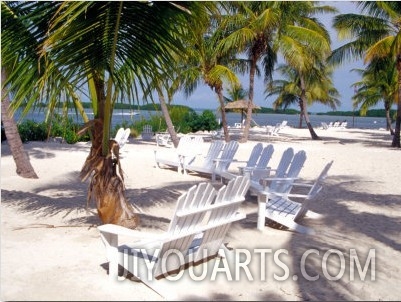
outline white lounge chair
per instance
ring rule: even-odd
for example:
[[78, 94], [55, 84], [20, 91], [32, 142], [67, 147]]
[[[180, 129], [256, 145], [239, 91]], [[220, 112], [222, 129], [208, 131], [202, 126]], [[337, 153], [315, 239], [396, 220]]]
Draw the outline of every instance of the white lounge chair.
[[185, 166], [185, 170], [199, 173], [204, 174], [210, 174], [213, 182], [215, 181], [217, 176], [221, 177], [220, 175], [224, 174], [227, 171], [234, 159], [235, 154], [238, 150], [239, 144], [237, 141], [231, 141], [227, 143], [224, 143], [223, 148], [218, 156], [213, 158], [208, 158], [212, 160], [212, 164], [208, 163], [207, 165], [197, 166], [189, 164]]
[[183, 167], [184, 173], [188, 173], [188, 171], [193, 171], [201, 173], [212, 173], [209, 171], [213, 171], [215, 164], [214, 160], [220, 156], [222, 151], [225, 144], [225, 142], [221, 140], [213, 140], [210, 145], [206, 155], [196, 159], [192, 163], [186, 164], [184, 163]]
[[232, 140], [224, 145], [222, 152], [220, 157], [214, 159], [215, 165], [213, 170], [212, 171], [212, 181], [215, 181], [217, 176], [220, 177], [221, 182], [222, 180], [222, 175], [223, 175], [228, 171], [229, 167], [234, 160], [235, 155], [239, 147], [239, 145], [238, 141], [236, 141]]
[[254, 195], [258, 195], [262, 191], [266, 189], [266, 184], [263, 184], [261, 180], [268, 177], [273, 178], [273, 177], [280, 178], [285, 177], [288, 169], [294, 157], [294, 149], [290, 147], [283, 152], [280, 160], [276, 168], [274, 169], [266, 165], [265, 168], [261, 167], [257, 169], [249, 169], [244, 171], [244, 174], [249, 176], [251, 180], [250, 187], [250, 192]]
[[283, 120], [281, 123], [277, 123], [274, 127], [269, 128], [267, 134], [270, 136], [279, 136], [279, 132], [284, 128], [287, 126], [288, 122], [287, 120]]
[[114, 138], [112, 139], [114, 140], [118, 143], [120, 141], [124, 134], [124, 130], [125, 131], [123, 127], [122, 127], [120, 128], [119, 128]]
[[157, 146], [174, 147], [174, 145], [170, 135], [168, 132], [158, 132], [160, 133], [156, 133], [156, 142]]
[[143, 126], [143, 130], [142, 131], [141, 136], [143, 140], [151, 140], [153, 137], [153, 133], [152, 126], [148, 124], [147, 124]]
[[210, 149], [207, 157], [204, 161], [202, 165], [196, 165], [196, 163], [183, 166], [186, 171], [190, 171], [202, 174], [207, 174], [211, 175], [212, 181], [215, 181], [217, 176], [221, 177], [221, 175], [225, 173], [234, 159], [235, 154], [239, 147], [239, 143], [236, 141], [231, 141], [227, 143], [214, 143], [220, 141], [214, 141], [211, 145], [218, 144], [220, 148], [222, 147], [218, 153], [218, 149], [214, 149], [212, 154]]
[[[225, 186], [216, 191], [210, 183], [202, 183], [192, 187], [178, 198], [176, 208], [167, 231], [163, 233], [142, 232], [111, 224], [102, 225], [98, 227], [103, 242], [106, 248], [106, 254], [109, 265], [109, 281], [115, 281], [118, 277], [118, 264], [162, 296], [169, 299], [177, 298], [169, 294], [174, 294], [169, 285], [175, 282], [164, 277], [182, 270], [188, 265], [195, 265], [200, 262], [209, 260], [219, 254], [225, 256], [231, 253], [225, 246], [226, 235], [232, 223], [247, 217], [238, 211], [249, 186], [249, 178], [240, 176], [231, 181]], [[120, 236], [126, 241], [119, 243]]]
[[[259, 214], [261, 219], [258, 222], [258, 228], [263, 229], [265, 217], [278, 223], [294, 231], [307, 234], [312, 234], [316, 233], [313, 229], [302, 225], [298, 223], [298, 220], [305, 216], [312, 218], [318, 218], [322, 216], [308, 209], [309, 202], [315, 198], [322, 188], [322, 182], [326, 179], [327, 174], [333, 163], [331, 160], [324, 168], [313, 184], [308, 183], [295, 182], [289, 185], [289, 190], [282, 192], [274, 191], [276, 192], [270, 192], [267, 196], [266, 202], [260, 201]], [[292, 193], [292, 189], [296, 188], [308, 188], [309, 190], [306, 194]], [[302, 202], [295, 201], [294, 199], [301, 199]]]
[[202, 149], [203, 138], [199, 136], [191, 136], [185, 135], [180, 138], [179, 143], [176, 149], [170, 150], [160, 149], [154, 150], [155, 159], [156, 163], [156, 167], [161, 168], [161, 165], [165, 165], [171, 167], [176, 167], [178, 172], [182, 172], [186, 173], [184, 169], [185, 166], [193, 162], [196, 157]]
[[115, 137], [112, 139], [115, 140], [117, 142], [120, 148], [121, 149], [128, 141], [129, 137], [131, 133], [131, 130], [128, 128], [125, 129], [121, 127], [122, 128], [119, 128], [117, 132]]
[[324, 122], [321, 122], [322, 129], [324, 130], [328, 130], [330, 128], [328, 124]]
[[240, 167], [240, 175], [248, 174], [251, 175], [256, 171], [266, 171], [270, 172], [271, 168], [268, 167], [268, 164], [273, 154], [274, 150], [274, 146], [272, 144], [268, 144], [270, 145], [265, 146], [262, 151], [256, 164], [254, 167]]
[[258, 143], [254, 145], [254, 146], [247, 161], [240, 161], [235, 159], [234, 158], [233, 163], [237, 164], [240, 163], [245, 163], [245, 165], [237, 167], [240, 171], [240, 173], [238, 174], [232, 173], [228, 170], [220, 173], [220, 177], [227, 179], [231, 179], [234, 178], [239, 175], [243, 175], [242, 171], [245, 169], [249, 168], [250, 169], [255, 167], [258, 161], [263, 150], [263, 145], [262, 143]]

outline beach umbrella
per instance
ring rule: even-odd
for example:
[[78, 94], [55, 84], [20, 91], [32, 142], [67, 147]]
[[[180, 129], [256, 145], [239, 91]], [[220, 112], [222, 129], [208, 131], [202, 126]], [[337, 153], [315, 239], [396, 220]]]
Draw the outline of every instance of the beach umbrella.
[[[241, 110], [241, 122], [242, 124], [244, 114], [244, 110], [245, 110], [248, 108], [249, 100], [237, 100], [227, 103], [225, 106], [225, 110], [228, 109], [236, 109]], [[252, 103], [252, 110], [259, 109], [261, 109], [261, 107]]]

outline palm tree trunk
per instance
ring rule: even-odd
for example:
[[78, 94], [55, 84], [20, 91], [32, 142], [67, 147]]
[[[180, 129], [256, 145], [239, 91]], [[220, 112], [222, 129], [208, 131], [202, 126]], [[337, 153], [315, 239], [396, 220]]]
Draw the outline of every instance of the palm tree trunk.
[[246, 118], [244, 127], [243, 136], [240, 142], [244, 142], [244, 143], [248, 141], [250, 125], [252, 118], [253, 99], [254, 95], [254, 81], [256, 70], [256, 65], [257, 59], [258, 58], [254, 57], [251, 64], [250, 72], [249, 93], [249, 99], [248, 106], [246, 114]]
[[397, 113], [395, 127], [394, 134], [392, 142], [392, 147], [396, 147], [399, 148], [401, 147], [400, 143], [400, 139], [401, 119], [401, 55], [398, 55], [396, 65], [397, 63], [398, 81], [398, 92], [397, 109]]
[[308, 128], [311, 135], [311, 138], [314, 140], [320, 140], [321, 138], [317, 135], [312, 126], [310, 122], [309, 115], [307, 109], [307, 105], [305, 93], [305, 86], [304, 81], [302, 76], [300, 76], [301, 92], [301, 98], [300, 102], [301, 108], [301, 113], [304, 116], [307, 127]]
[[301, 110], [299, 118], [299, 129], [302, 129], [302, 122], [304, 118], [304, 115], [302, 110], [303, 106], [302, 104], [301, 106], [302, 100], [299, 101], [301, 102], [299, 102]]
[[394, 131], [391, 124], [390, 108], [390, 104], [389, 102], [385, 102], [385, 108], [386, 124], [386, 128], [389, 132], [390, 130], [390, 135], [394, 135]]
[[[7, 93], [5, 88], [2, 89], [1, 112], [1, 118], [3, 122], [5, 132], [7, 139], [14, 161], [16, 165], [16, 173], [20, 176], [26, 178], [37, 179], [38, 177], [33, 167], [30, 162], [28, 155], [25, 151], [18, 130], [17, 126], [12, 116], [9, 111], [10, 101]], [[1, 77], [1, 83], [3, 88], [7, 76], [4, 68], [2, 68]]]
[[227, 121], [225, 109], [224, 97], [222, 92], [222, 88], [216, 87], [215, 86], [215, 91], [218, 97], [218, 99], [220, 104], [221, 116], [223, 129], [225, 140], [225, 142], [229, 142], [230, 141], [230, 137], [229, 135]]
[[[112, 111], [106, 111], [104, 104], [106, 100], [105, 87], [101, 77], [93, 76], [94, 80], [98, 113], [93, 120], [87, 123], [81, 131], [90, 131], [92, 140], [92, 144], [90, 152], [81, 170], [80, 175], [81, 180], [84, 181], [90, 177], [90, 181], [87, 198], [88, 203], [93, 200], [96, 204], [98, 215], [103, 224], [111, 223], [134, 229], [139, 225], [139, 218], [125, 197], [125, 190], [123, 174], [119, 158], [119, 144], [115, 141], [110, 139], [105, 145], [104, 136], [104, 120], [110, 121]], [[106, 144], [108, 149], [104, 149]]]
[[156, 88], [159, 98], [160, 105], [161, 107], [162, 113], [166, 122], [167, 128], [168, 131], [171, 137], [174, 147], [177, 148], [178, 146], [179, 140], [170, 116], [168, 110], [163, 93], [159, 87]]

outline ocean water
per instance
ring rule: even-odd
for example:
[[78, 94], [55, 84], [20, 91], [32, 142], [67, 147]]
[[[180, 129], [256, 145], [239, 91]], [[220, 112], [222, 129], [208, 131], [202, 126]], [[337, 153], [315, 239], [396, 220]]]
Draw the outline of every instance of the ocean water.
[[[385, 118], [371, 117], [334, 116], [326, 115], [319, 115], [313, 114], [309, 116], [312, 126], [316, 128], [321, 127], [321, 123], [324, 122], [328, 124], [331, 122], [339, 121], [341, 122], [348, 121], [347, 128], [377, 129], [386, 128], [386, 123]], [[282, 122], [283, 120], [287, 120], [289, 126], [298, 128], [299, 124], [299, 115], [273, 114], [253, 113], [252, 117], [253, 121], [252, 125], [266, 126], [267, 125], [275, 125]], [[124, 121], [129, 123], [142, 120], [140, 119], [147, 119], [151, 116], [157, 115], [161, 116], [161, 112], [151, 111], [135, 111], [134, 113], [128, 110], [115, 109], [113, 114], [112, 121], [112, 126], [120, 124]], [[23, 118], [39, 122], [43, 121], [45, 115], [43, 111], [33, 111]], [[227, 121], [229, 126], [234, 126], [235, 123], [240, 123], [242, 119], [241, 113], [231, 113], [231, 112], [227, 114]], [[68, 115], [76, 122], [82, 123], [82, 119], [78, 116], [76, 116], [75, 111], [71, 110]], [[16, 120], [20, 120], [20, 112], [17, 111], [15, 115]], [[94, 115], [89, 111], [87, 111], [89, 118]], [[220, 115], [215, 112], [216, 118], [218, 121]], [[302, 127], [306, 128], [305, 120], [302, 123]], [[202, 113], [202, 110], [197, 110], [198, 115]]]

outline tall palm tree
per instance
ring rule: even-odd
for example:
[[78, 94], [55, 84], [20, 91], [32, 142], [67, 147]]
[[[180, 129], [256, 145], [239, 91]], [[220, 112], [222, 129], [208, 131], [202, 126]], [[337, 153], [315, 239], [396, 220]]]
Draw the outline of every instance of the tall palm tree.
[[365, 115], [370, 107], [377, 105], [379, 102], [383, 102], [386, 116], [386, 120], [387, 130], [389, 130], [391, 135], [394, 135], [394, 131], [392, 127], [390, 112], [391, 106], [397, 101], [397, 71], [393, 62], [393, 61], [387, 58], [379, 58], [371, 61], [365, 69], [355, 70], [360, 73], [362, 77], [361, 81], [357, 82], [352, 85], [356, 88], [356, 92], [353, 98], [355, 106], [360, 106], [360, 114]]
[[300, 113], [299, 128], [302, 128], [302, 121], [309, 112], [305, 112], [306, 106], [302, 103], [305, 101], [309, 104], [314, 102], [318, 102], [329, 106], [330, 108], [335, 109], [340, 103], [338, 98], [339, 94], [332, 82], [330, 76], [320, 76], [321, 74], [326, 75], [330, 75], [329, 71], [318, 74], [317, 78], [311, 77], [314, 73], [311, 71], [305, 86], [305, 99], [301, 99], [302, 91], [301, 82], [298, 74], [296, 70], [290, 66], [283, 64], [276, 69], [283, 77], [283, 79], [274, 80], [266, 88], [265, 92], [267, 97], [274, 95], [278, 95], [277, 99], [273, 102], [273, 108], [286, 108], [293, 104], [297, 104], [300, 108]]
[[[298, 70], [301, 85], [304, 85], [308, 72], [318, 64], [324, 61], [330, 50], [330, 37], [323, 25], [313, 18], [314, 13], [331, 12], [336, 11], [329, 6], [319, 6], [313, 1], [298, 1], [294, 2], [282, 1], [247, 1], [234, 4], [233, 9], [234, 14], [228, 23], [228, 27], [233, 29], [231, 34], [225, 40], [221, 47], [226, 50], [236, 48], [245, 52], [250, 63], [249, 70], [250, 75], [249, 86], [249, 104], [243, 137], [243, 141], [247, 141], [249, 132], [252, 112], [254, 88], [254, 79], [256, 72], [257, 65], [261, 60], [265, 83], [271, 81], [278, 52], [282, 55], [287, 63]], [[308, 120], [306, 122], [313, 138], [317, 137]], [[301, 94], [302, 103], [306, 106], [306, 101]], [[306, 108], [302, 111], [307, 113]]]
[[365, 64], [377, 58], [391, 58], [397, 70], [397, 81], [398, 85], [397, 100], [397, 113], [394, 134], [391, 146], [400, 148], [401, 108], [401, 26], [400, 22], [401, 10], [401, 4], [397, 1], [367, 1], [365, 2], [356, 2], [357, 7], [361, 9], [361, 14], [344, 14], [336, 16], [333, 23], [334, 28], [338, 31], [339, 38], [349, 38], [351, 41], [333, 51], [331, 62], [338, 64], [342, 63], [344, 60], [364, 58]]
[[[96, 202], [99, 216], [103, 223], [112, 223], [134, 228], [139, 224], [138, 217], [126, 200], [124, 193], [123, 175], [119, 160], [118, 144], [110, 139], [110, 126], [114, 102], [128, 95], [138, 95], [139, 90], [145, 91], [148, 84], [163, 66], [174, 66], [172, 52], [180, 53], [184, 51], [179, 35], [187, 27], [188, 15], [196, 18], [198, 10], [203, 10], [203, 4], [196, 2], [164, 2], [110, 1], [88, 2], [67, 1], [63, 2], [6, 2], [5, 6], [18, 14], [6, 14], [8, 24], [12, 24], [15, 18], [21, 20], [22, 30], [32, 33], [36, 40], [34, 44], [20, 38], [17, 31], [14, 35], [9, 30], [7, 48], [3, 49], [7, 59], [3, 65], [10, 66], [12, 62], [12, 51], [20, 53], [20, 60], [16, 61], [9, 78], [9, 84], [16, 93], [13, 102], [16, 106], [27, 100], [30, 105], [39, 101], [48, 101], [59, 96], [64, 92], [71, 94], [84, 85], [89, 90], [95, 119], [88, 122], [83, 130], [90, 131], [92, 143], [91, 149], [81, 171], [81, 180], [90, 179], [88, 198]], [[30, 71], [23, 52], [39, 44], [33, 51], [38, 52], [40, 61], [35, 58], [30, 61], [30, 66], [36, 65], [35, 72]], [[26, 80], [25, 73], [30, 77], [31, 82]], [[2, 3], [2, 23], [3, 21], [3, 1]], [[73, 87], [74, 91], [69, 91], [69, 87]]]
[[252, 113], [254, 93], [254, 83], [258, 68], [257, 63], [262, 59], [262, 67], [265, 81], [271, 80], [274, 67], [277, 57], [272, 48], [273, 34], [279, 23], [279, 11], [274, 1], [241, 1], [239, 2], [232, 2], [229, 7], [230, 13], [228, 17], [224, 20], [223, 25], [229, 33], [225, 39], [221, 41], [219, 47], [224, 52], [228, 52], [234, 49], [239, 53], [245, 53], [248, 60], [249, 80], [249, 98], [248, 107], [246, 111], [246, 119], [243, 134], [242, 143], [248, 140], [250, 124], [252, 119]]
[[192, 94], [201, 82], [210, 87], [217, 94], [225, 139], [226, 143], [230, 140], [225, 110], [225, 99], [223, 93], [225, 83], [230, 87], [238, 87], [240, 82], [234, 71], [241, 64], [241, 60], [237, 60], [233, 51], [224, 53], [217, 47], [224, 34], [219, 27], [220, 14], [214, 13], [212, 18], [202, 23], [192, 23], [187, 33], [186, 38], [187, 53], [185, 58], [180, 64], [180, 74], [178, 78], [181, 82], [186, 95]]

